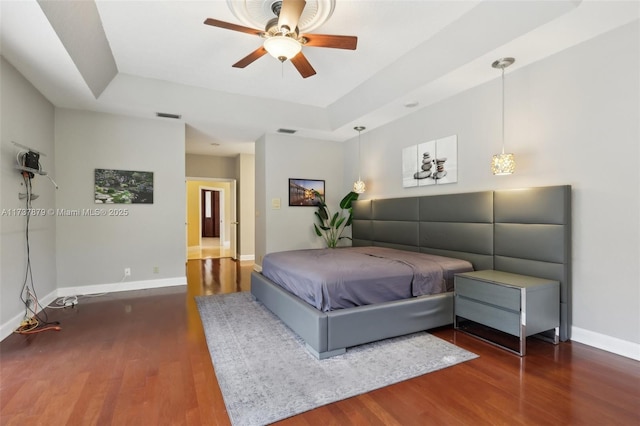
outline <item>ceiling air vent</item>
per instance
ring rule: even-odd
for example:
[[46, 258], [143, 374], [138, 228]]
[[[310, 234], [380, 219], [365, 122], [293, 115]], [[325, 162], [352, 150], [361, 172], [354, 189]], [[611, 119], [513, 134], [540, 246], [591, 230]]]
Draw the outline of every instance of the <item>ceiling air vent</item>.
[[181, 115], [168, 113], [157, 112], [156, 115], [158, 117], [162, 118], [181, 119]]
[[277, 130], [278, 133], [291, 134], [297, 133], [296, 132], [296, 130], [281, 128]]

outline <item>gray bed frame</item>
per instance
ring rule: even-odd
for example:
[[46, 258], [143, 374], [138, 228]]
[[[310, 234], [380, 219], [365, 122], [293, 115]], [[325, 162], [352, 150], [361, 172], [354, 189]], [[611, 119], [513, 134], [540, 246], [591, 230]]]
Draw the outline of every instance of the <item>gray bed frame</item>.
[[[569, 340], [571, 263], [571, 186], [559, 186], [375, 200], [362, 200], [354, 203], [353, 246], [380, 246], [465, 259], [472, 263], [475, 270], [492, 269], [558, 280], [561, 288], [560, 303], [560, 340]], [[453, 292], [326, 312], [321, 312], [275, 284], [261, 274], [254, 271], [251, 278], [251, 293], [305, 341], [308, 350], [320, 359], [344, 353], [347, 347], [453, 324]]]

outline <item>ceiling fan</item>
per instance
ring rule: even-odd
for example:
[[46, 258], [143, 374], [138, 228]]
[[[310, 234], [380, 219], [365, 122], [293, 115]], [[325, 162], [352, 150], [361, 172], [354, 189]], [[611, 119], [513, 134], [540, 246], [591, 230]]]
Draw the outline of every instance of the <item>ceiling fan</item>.
[[231, 66], [238, 68], [244, 68], [267, 53], [269, 53], [282, 62], [289, 59], [304, 79], [317, 73], [302, 52], [302, 46], [333, 48], [355, 50], [357, 45], [357, 37], [341, 35], [299, 34], [298, 22], [306, 5], [306, 0], [278, 0], [271, 4], [271, 10], [276, 16], [268, 21], [264, 30], [260, 30], [244, 26], [209, 18], [203, 22], [208, 25], [259, 36], [264, 39], [263, 45]]

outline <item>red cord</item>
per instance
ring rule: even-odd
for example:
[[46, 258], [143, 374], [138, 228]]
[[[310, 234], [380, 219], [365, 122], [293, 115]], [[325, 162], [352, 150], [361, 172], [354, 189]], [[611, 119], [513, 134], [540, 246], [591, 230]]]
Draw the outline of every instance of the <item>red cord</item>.
[[22, 334], [33, 334], [38, 333], [44, 331], [52, 330], [57, 331], [61, 331], [61, 327], [59, 326], [51, 326], [47, 327], [44, 327], [39, 329], [35, 329], [30, 331], [15, 331], [15, 333]]

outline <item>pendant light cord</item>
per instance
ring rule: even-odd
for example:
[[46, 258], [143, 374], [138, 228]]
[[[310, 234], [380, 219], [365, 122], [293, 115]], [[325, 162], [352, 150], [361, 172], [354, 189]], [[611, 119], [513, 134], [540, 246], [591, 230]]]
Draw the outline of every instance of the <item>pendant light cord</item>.
[[501, 80], [502, 84], [502, 154], [504, 155], [505, 151], [504, 147], [505, 145], [504, 143], [505, 139], [504, 134], [505, 136], [505, 100], [504, 79], [504, 65], [502, 68], [501, 66], [502, 74]]
[[358, 181], [361, 181], [361, 130], [358, 130], [359, 135], [358, 140], [358, 173], [359, 173], [358, 177]]

